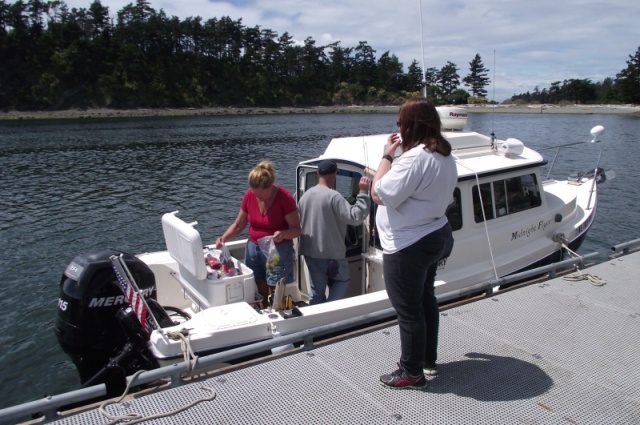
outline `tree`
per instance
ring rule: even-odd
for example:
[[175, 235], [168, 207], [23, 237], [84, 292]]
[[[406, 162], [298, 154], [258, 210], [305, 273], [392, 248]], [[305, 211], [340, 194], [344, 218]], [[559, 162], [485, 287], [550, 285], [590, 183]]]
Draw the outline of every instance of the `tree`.
[[551, 83], [551, 85], [549, 89], [549, 103], [556, 104], [561, 100], [561, 85], [560, 87], [561, 82], [560, 81], [556, 81]]
[[331, 78], [335, 89], [339, 86], [341, 82], [351, 82], [352, 77], [351, 77], [354, 64], [354, 59], [351, 55], [353, 51], [353, 48], [343, 48], [340, 46], [340, 42], [336, 42], [326, 47], [329, 49], [330, 66], [329, 64]]
[[470, 67], [470, 72], [463, 80], [464, 85], [471, 88], [471, 93], [476, 96], [486, 97], [487, 91], [486, 93], [485, 87], [490, 83], [490, 79], [487, 77], [488, 71], [485, 67], [479, 54], [476, 54], [473, 60], [469, 63]]
[[629, 60], [626, 62], [628, 67], [616, 75], [615, 84], [621, 100], [628, 103], [640, 103], [640, 48], [639, 46], [634, 56], [629, 55]]
[[377, 77], [376, 87], [386, 87], [389, 89], [396, 91], [400, 91], [405, 84], [406, 77], [402, 70], [403, 66], [396, 56], [387, 51], [380, 58], [377, 63], [378, 79]]
[[414, 91], [422, 91], [422, 85], [423, 83], [422, 70], [417, 61], [414, 59], [408, 68], [406, 83], [406, 90], [411, 92]]
[[362, 86], [367, 87], [375, 85], [377, 74], [376, 70], [377, 64], [375, 55], [376, 51], [365, 41], [360, 41], [358, 46], [354, 50], [354, 57], [355, 61], [354, 66], [354, 73], [357, 80]]
[[425, 82], [427, 86], [434, 85], [436, 85], [438, 81], [438, 72], [437, 68], [433, 67], [430, 67], [426, 69], [424, 77], [425, 77]]
[[610, 77], [606, 77], [602, 83], [596, 83], [596, 97], [598, 103], [610, 104], [618, 102], [617, 94], [615, 90], [614, 80]]
[[453, 93], [458, 87], [460, 84], [459, 76], [457, 72], [458, 70], [457, 66], [453, 62], [448, 61], [446, 65], [441, 69], [438, 75], [438, 85], [442, 90], [443, 98], [442, 100], [448, 103], [452, 103], [450, 99]]
[[594, 103], [596, 89], [594, 84], [588, 79], [571, 79], [564, 81], [563, 90], [563, 95], [564, 99], [576, 104]]

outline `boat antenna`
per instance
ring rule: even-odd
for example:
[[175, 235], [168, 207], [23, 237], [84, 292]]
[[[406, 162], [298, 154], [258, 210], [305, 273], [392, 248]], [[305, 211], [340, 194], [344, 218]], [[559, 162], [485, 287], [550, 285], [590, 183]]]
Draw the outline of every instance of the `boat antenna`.
[[492, 97], [493, 106], [492, 111], [492, 119], [491, 126], [492, 130], [491, 135], [491, 147], [492, 151], [497, 151], [497, 139], [495, 135], [494, 127], [495, 119], [495, 78], [496, 56], [496, 52], [494, 48], [493, 53], [493, 79], [492, 83], [493, 89], [492, 87], [493, 92]]
[[424, 36], [423, 32], [422, 13], [422, 2], [423, 1], [419, 0], [419, 7], [421, 38], [420, 37], [421, 42], [422, 58], [422, 82], [423, 96], [427, 99], [427, 87], [426, 74], [424, 48], [424, 41], [423, 43]]
[[362, 138], [362, 142], [364, 157], [365, 175], [370, 172], [369, 164], [368, 151], [368, 147], [363, 134], [361, 137]]

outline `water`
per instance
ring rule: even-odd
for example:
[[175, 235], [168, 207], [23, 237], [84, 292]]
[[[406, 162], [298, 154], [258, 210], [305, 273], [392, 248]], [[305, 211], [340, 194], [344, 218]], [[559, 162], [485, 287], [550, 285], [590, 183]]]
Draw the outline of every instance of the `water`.
[[[0, 408], [75, 389], [80, 385], [75, 368], [59, 347], [53, 333], [60, 280], [64, 268], [76, 255], [100, 247], [111, 247], [134, 253], [164, 250], [160, 218], [163, 213], [178, 210], [185, 221], [197, 221], [204, 243], [212, 243], [236, 217], [249, 170], [261, 159], [272, 159], [277, 167], [277, 182], [294, 192], [296, 163], [320, 155], [332, 137], [395, 132], [395, 114], [329, 114], [325, 115], [285, 115], [165, 118], [32, 122], [0, 122], [0, 293]], [[558, 158], [553, 175], [560, 178], [572, 172], [593, 169], [601, 145], [605, 148], [602, 158], [603, 167], [616, 170], [617, 177], [601, 187], [597, 218], [580, 252], [608, 252], [612, 245], [640, 237], [639, 214], [635, 204], [638, 194], [636, 163], [640, 157], [640, 119], [615, 115], [471, 114], [466, 128], [489, 134], [493, 130], [499, 138], [516, 137], [535, 149], [583, 140], [586, 144]], [[589, 129], [598, 124], [606, 126], [603, 145], [590, 143]]]

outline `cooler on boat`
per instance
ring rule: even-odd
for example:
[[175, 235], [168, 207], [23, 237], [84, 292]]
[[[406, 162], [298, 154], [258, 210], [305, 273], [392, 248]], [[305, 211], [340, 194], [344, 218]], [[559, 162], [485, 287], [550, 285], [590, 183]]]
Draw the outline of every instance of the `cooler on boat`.
[[193, 227], [196, 223], [189, 224], [176, 217], [176, 212], [163, 214], [162, 225], [166, 244], [169, 254], [177, 261], [179, 268], [179, 282], [186, 295], [192, 302], [195, 310], [202, 310], [210, 307], [224, 305], [244, 301], [250, 303], [255, 302], [256, 287], [252, 270], [236, 258], [230, 258], [233, 263], [232, 273], [227, 273], [212, 269], [206, 264], [205, 259], [208, 254], [219, 257], [221, 251], [203, 247], [199, 232]]

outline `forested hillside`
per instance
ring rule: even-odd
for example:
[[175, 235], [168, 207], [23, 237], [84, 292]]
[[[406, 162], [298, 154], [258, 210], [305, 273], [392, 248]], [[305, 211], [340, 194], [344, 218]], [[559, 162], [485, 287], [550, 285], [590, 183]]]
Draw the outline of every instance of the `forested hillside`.
[[[155, 10], [146, 0], [136, 0], [115, 13], [95, 0], [87, 8], [69, 9], [63, 1], [23, 0], [11, 3], [0, 0], [0, 110], [56, 110], [74, 108], [133, 108], [239, 106], [297, 106], [371, 104], [398, 104], [409, 96], [420, 93], [426, 83], [429, 97], [440, 103], [486, 102], [487, 70], [478, 54], [470, 61], [468, 75], [460, 79], [458, 66], [450, 62], [440, 69], [428, 68], [424, 73], [416, 60], [405, 67], [392, 52], [387, 51], [377, 56], [374, 48], [364, 41], [355, 46], [341, 46], [340, 42], [319, 46], [311, 37], [298, 44], [290, 33], [279, 34], [267, 28], [244, 26], [241, 21], [223, 17], [177, 19]], [[614, 78], [597, 84], [585, 79], [551, 83], [551, 88], [514, 96], [519, 100], [545, 102], [575, 101], [585, 103], [640, 102], [640, 49], [629, 62], [629, 67]], [[460, 88], [461, 81], [473, 93]]]

